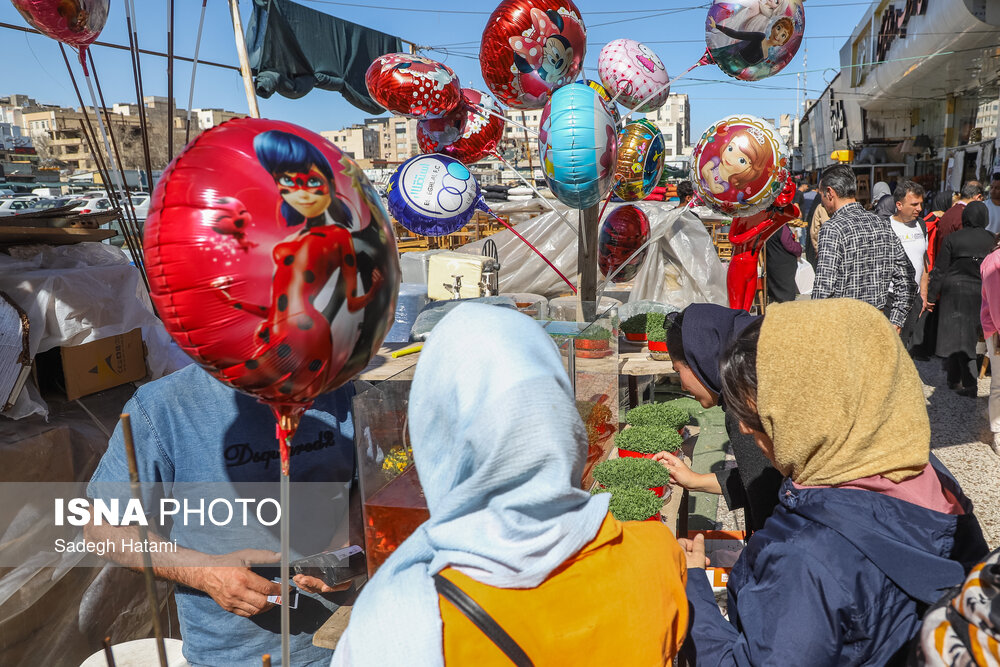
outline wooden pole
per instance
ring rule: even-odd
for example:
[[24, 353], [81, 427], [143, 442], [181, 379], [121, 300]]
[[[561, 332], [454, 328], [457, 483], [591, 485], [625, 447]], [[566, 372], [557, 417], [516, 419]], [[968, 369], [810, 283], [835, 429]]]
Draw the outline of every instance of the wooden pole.
[[173, 159], [174, 153], [174, 96], [173, 83], [174, 41], [173, 37], [174, 33], [174, 0], [167, 0], [168, 12], [167, 39], [167, 92], [168, 96], [167, 123], [167, 136], [168, 162]]
[[598, 203], [579, 212], [578, 242], [578, 293], [583, 321], [590, 322], [596, 318], [597, 312], [597, 258], [596, 254], [598, 234]]
[[240, 67], [248, 103], [249, 115], [254, 118], [261, 118], [255, 93], [243, 29], [237, 0], [229, 0], [236, 44]]

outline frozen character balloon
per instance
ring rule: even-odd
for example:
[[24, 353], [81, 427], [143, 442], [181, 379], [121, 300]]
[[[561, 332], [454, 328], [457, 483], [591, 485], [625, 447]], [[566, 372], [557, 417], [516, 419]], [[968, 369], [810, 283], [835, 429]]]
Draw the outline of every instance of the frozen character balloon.
[[730, 116], [714, 124], [705, 132], [693, 151], [692, 180], [697, 191], [708, 206], [725, 215], [750, 215], [766, 208], [780, 191], [787, 176], [787, 159], [784, 145], [774, 129], [766, 121], [752, 116]]
[[579, 11], [571, 0], [504, 0], [491, 15], [483, 32], [480, 51], [480, 61], [484, 80], [502, 104], [521, 109], [541, 108], [554, 90], [575, 80], [582, 67], [586, 49], [586, 30]]
[[801, 0], [743, 0], [739, 2], [718, 1], [710, 8], [706, 21], [706, 40], [710, 57], [727, 75], [746, 80], [758, 80], [774, 74], [784, 68], [798, 50], [805, 29], [805, 17]]
[[669, 76], [660, 58], [648, 47], [632, 39], [617, 39], [607, 44], [601, 51], [598, 63], [598, 71], [602, 82], [612, 96], [616, 96], [623, 106], [641, 112], [651, 112], [662, 106], [669, 96]]

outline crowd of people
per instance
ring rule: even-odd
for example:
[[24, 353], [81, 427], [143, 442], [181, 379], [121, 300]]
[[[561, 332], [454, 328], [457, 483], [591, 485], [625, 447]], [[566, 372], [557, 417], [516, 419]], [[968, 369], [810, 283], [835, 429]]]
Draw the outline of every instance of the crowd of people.
[[[955, 204], [938, 195], [925, 215], [923, 188], [907, 180], [885, 189], [871, 211], [857, 201], [854, 173], [839, 165], [824, 172], [812, 200], [828, 214], [818, 225], [813, 299], [772, 304], [762, 316], [709, 304], [694, 304], [672, 316], [667, 343], [681, 386], [704, 407], [721, 406], [737, 466], [714, 474], [696, 474], [680, 457], [664, 452], [654, 455], [681, 487], [720, 494], [731, 508], [744, 507], [748, 539], [728, 578], [728, 619], [721, 614], [707, 576], [704, 539], [676, 539], [662, 522], [619, 522], [608, 511], [608, 494], [591, 495], [579, 487], [589, 443], [559, 351], [537, 322], [513, 310], [463, 303], [443, 318], [422, 351], [411, 385], [407, 419], [413, 459], [431, 517], [397, 548], [357, 596], [311, 576], [295, 576], [301, 599], [293, 613], [293, 665], [540, 665], [611, 662], [627, 665], [669, 665], [679, 655], [690, 665], [974, 665], [984, 655], [1000, 656], [1000, 551], [990, 554], [971, 503], [949, 471], [934, 457], [922, 383], [912, 358], [933, 353], [944, 359], [956, 390], [965, 388], [981, 329], [990, 358], [1000, 357], [1000, 259], [981, 185], [968, 183]], [[124, 411], [132, 414], [141, 476], [182, 494], [186, 482], [277, 481], [267, 409], [193, 366], [141, 387]], [[273, 530], [239, 535], [254, 548], [237, 550], [237, 537], [196, 542], [190, 528], [176, 523], [152, 540], [179, 541], [189, 559], [207, 555], [209, 566], [190, 568], [153, 564], [156, 576], [175, 582], [185, 657], [190, 665], [250, 664], [280, 644], [274, 568], [278, 543]], [[297, 453], [292, 480], [350, 482], [356, 478], [350, 386], [323, 397], [304, 417], [299, 434], [324, 444]], [[95, 496], [103, 484], [129, 480], [120, 427], [92, 479]], [[324, 620], [343, 603], [354, 603], [349, 624], [335, 651], [314, 646], [310, 639]], [[325, 543], [346, 514], [345, 503], [308, 537]], [[1000, 434], [1000, 384], [991, 384], [990, 427]], [[234, 443], [255, 453], [252, 466], [237, 463], [229, 453]], [[90, 526], [87, 534], [111, 537], [131, 528]], [[456, 345], [471, 338], [478, 343], [456, 356]], [[138, 559], [110, 554], [124, 565], [138, 567]], [[357, 513], [357, 484], [350, 484], [350, 504]]]
[[[992, 360], [997, 341], [991, 303], [1000, 306], [1000, 285], [992, 276], [997, 259], [989, 260], [1000, 233], [1000, 173], [994, 173], [988, 186], [970, 179], [959, 192], [944, 191], [930, 193], [911, 179], [873, 185], [871, 201], [859, 202], [857, 180], [850, 166], [838, 165], [824, 171], [815, 189], [802, 182], [797, 199], [805, 226], [798, 246], [787, 226], [768, 241], [767, 278], [782, 287], [794, 279], [801, 255], [816, 269], [811, 298], [849, 297], [864, 301], [883, 311], [899, 332], [905, 347], [914, 360], [926, 361], [933, 357], [940, 357], [948, 388], [963, 396], [977, 398], [979, 369], [991, 368], [990, 414], [991, 446], [1000, 454], [1000, 378], [993, 380], [992, 364], [978, 363], [984, 356]], [[769, 288], [769, 302], [784, 302], [800, 298], [795, 291]]]

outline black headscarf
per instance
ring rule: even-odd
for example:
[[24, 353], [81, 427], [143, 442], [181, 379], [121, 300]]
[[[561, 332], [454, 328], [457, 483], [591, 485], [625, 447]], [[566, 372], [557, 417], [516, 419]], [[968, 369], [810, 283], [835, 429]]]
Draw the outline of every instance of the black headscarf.
[[966, 205], [962, 214], [962, 224], [963, 228], [986, 228], [989, 221], [989, 210], [983, 202], [975, 201]]
[[946, 211], [952, 206], [952, 196], [950, 192], [946, 191], [943, 191], [936, 194], [933, 201], [933, 210], [942, 211]]
[[712, 304], [692, 304], [684, 310], [681, 331], [686, 362], [700, 382], [708, 389], [721, 397], [722, 386], [719, 368], [720, 359], [731, 341], [748, 326], [759, 318], [745, 311], [732, 309]]
[[892, 194], [886, 194], [879, 199], [876, 203], [873, 210], [876, 215], [885, 218], [895, 215], [897, 211], [895, 199]]

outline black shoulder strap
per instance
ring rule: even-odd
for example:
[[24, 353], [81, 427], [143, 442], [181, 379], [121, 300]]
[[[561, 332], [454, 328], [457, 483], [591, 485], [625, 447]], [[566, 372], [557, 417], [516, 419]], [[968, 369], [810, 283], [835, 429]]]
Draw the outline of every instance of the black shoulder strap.
[[512, 637], [477, 603], [467, 594], [455, 584], [439, 573], [434, 575], [435, 588], [440, 596], [452, 604], [470, 620], [478, 628], [518, 667], [533, 667], [533, 663]]

